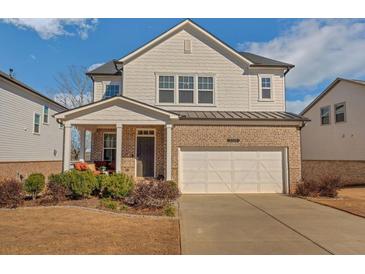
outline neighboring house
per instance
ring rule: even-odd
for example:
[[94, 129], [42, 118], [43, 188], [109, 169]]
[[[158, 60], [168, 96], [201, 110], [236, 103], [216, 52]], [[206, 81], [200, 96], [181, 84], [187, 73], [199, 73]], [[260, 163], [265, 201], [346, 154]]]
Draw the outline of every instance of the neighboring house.
[[297, 182], [301, 177], [300, 132], [305, 119], [297, 115], [285, 112], [285, 75], [294, 66], [246, 52], [238, 52], [190, 20], [185, 20], [140, 48], [118, 60], [109, 62], [88, 73], [94, 83], [94, 103], [55, 115], [65, 126], [65, 147], [64, 170], [70, 169], [71, 126], [77, 126], [81, 131], [88, 130], [92, 131], [92, 159], [96, 161], [105, 160], [116, 164], [116, 170], [137, 177], [155, 177], [162, 175], [165, 179], [177, 181], [183, 193], [286, 192], [293, 191]]
[[342, 180], [347, 184], [358, 184], [365, 183], [365, 125], [364, 121], [365, 113], [365, 81], [337, 78], [310, 104], [300, 113], [311, 120], [302, 131], [302, 145], [303, 177], [306, 179], [312, 179], [317, 180], [326, 175], [336, 175], [341, 176]]
[[27, 177], [30, 173], [37, 172], [41, 172], [46, 176], [52, 173], [62, 171], [63, 135], [63, 130], [62, 125], [58, 124], [53, 115], [58, 112], [66, 110], [63, 106], [46, 97], [23, 83], [5, 73], [0, 72], [0, 178], [14, 178], [21, 179]]

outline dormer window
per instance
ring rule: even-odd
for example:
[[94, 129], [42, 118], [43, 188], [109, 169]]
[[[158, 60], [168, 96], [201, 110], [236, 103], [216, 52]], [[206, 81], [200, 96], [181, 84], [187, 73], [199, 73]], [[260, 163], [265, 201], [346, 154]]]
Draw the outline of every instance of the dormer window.
[[106, 84], [105, 97], [105, 98], [109, 98], [111, 97], [118, 96], [119, 94], [119, 92], [120, 86], [116, 84], [108, 84], [107, 86]]
[[260, 99], [263, 100], [272, 100], [272, 80], [270, 76], [266, 76], [262, 75], [261, 77], [260, 75]]

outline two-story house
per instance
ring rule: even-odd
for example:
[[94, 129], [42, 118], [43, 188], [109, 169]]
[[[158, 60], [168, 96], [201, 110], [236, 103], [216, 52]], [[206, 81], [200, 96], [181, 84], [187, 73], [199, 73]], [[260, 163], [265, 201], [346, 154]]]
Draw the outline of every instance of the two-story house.
[[340, 176], [343, 182], [347, 184], [365, 184], [365, 125], [363, 120], [365, 116], [365, 81], [337, 78], [315, 99], [302, 111], [301, 115], [304, 115], [311, 120], [302, 131], [302, 142], [303, 176], [304, 179], [320, 180], [323, 175], [333, 175]]
[[63, 135], [63, 128], [52, 115], [65, 110], [66, 108], [42, 94], [10, 75], [0, 71], [0, 179], [5, 178], [25, 178], [30, 174], [36, 172], [42, 172], [45, 176], [62, 171]]
[[185, 20], [148, 43], [118, 60], [111, 61], [88, 73], [94, 82], [94, 103], [71, 110], [59, 113], [55, 117], [65, 125], [64, 170], [70, 169], [71, 126], [77, 126], [81, 132], [89, 129], [92, 133], [92, 159], [115, 162], [116, 171], [126, 173], [136, 177], [153, 177], [162, 176], [166, 179], [177, 181], [182, 193], [287, 192], [293, 191], [301, 175], [300, 133], [305, 121], [303, 117], [285, 111], [285, 76], [293, 65], [245, 52], [238, 52], [190, 20]]

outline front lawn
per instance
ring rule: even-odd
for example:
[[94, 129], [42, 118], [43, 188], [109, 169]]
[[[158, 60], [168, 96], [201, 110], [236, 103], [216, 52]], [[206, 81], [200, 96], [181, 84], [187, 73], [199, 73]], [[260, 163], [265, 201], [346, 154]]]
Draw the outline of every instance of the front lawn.
[[179, 225], [176, 219], [149, 217], [129, 217], [117, 214], [74, 208], [66, 208], [39, 207], [35, 208], [0, 209], [0, 254], [180, 254], [179, 233]]

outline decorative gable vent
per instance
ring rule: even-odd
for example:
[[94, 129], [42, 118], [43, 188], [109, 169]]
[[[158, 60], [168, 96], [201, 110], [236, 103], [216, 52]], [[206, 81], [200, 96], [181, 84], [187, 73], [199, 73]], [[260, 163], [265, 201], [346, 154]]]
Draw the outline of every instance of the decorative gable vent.
[[186, 54], [190, 54], [192, 51], [191, 40], [184, 40], [184, 53]]

